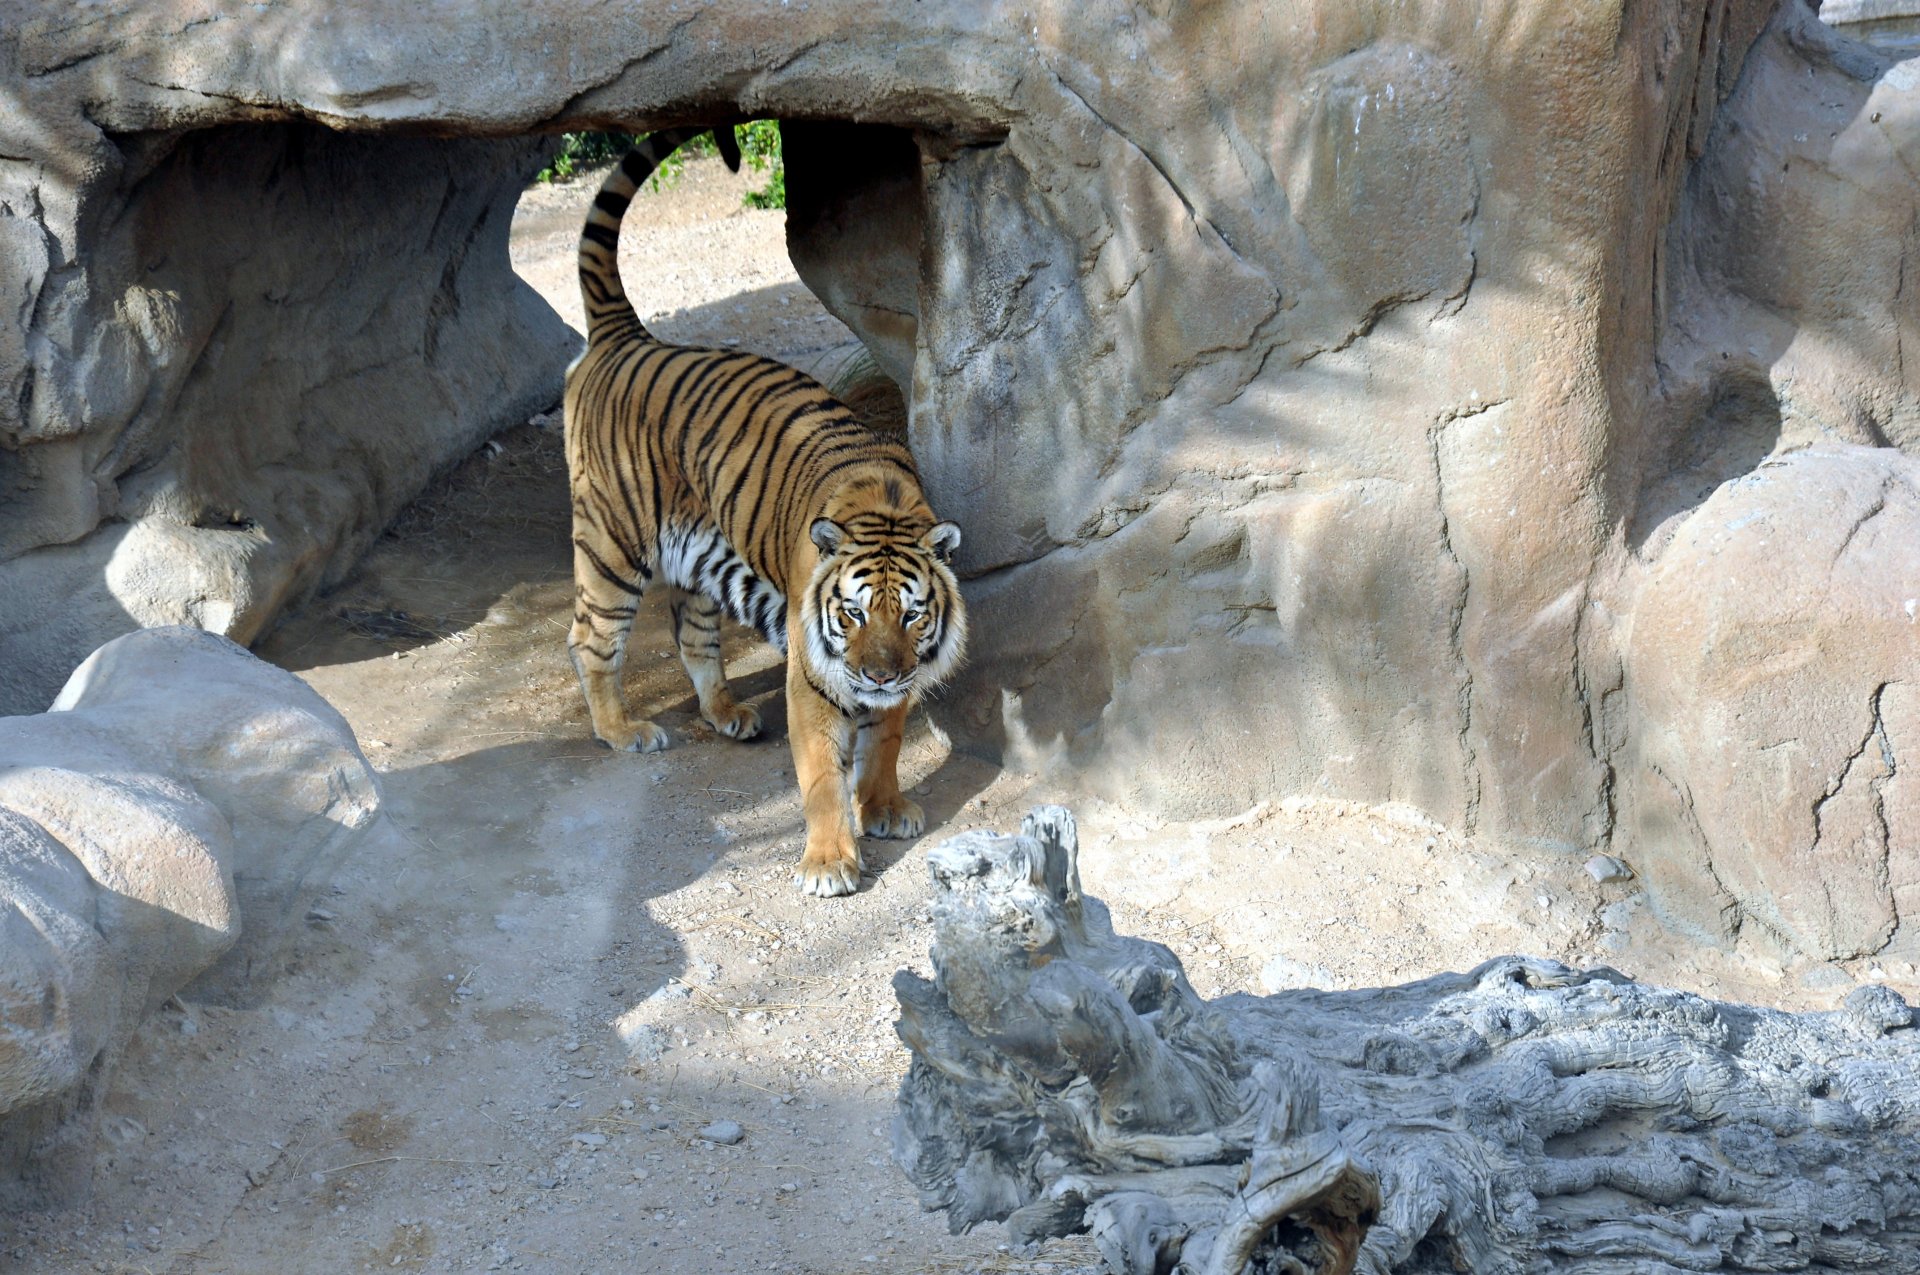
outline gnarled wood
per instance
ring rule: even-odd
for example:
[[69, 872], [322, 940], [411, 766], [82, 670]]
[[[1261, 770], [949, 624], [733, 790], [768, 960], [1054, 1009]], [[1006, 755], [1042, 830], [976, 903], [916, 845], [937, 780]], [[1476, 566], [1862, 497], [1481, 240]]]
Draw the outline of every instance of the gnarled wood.
[[1039, 808], [1015, 836], [968, 832], [935, 849], [935, 981], [899, 973], [900, 1034], [914, 1053], [894, 1124], [894, 1153], [930, 1208], [945, 1209], [954, 1231], [1001, 1219], [1022, 1243], [1090, 1230], [1115, 1274], [1562, 1272], [1595, 1275], [1713, 1271], [1920, 1272], [1920, 1036], [1906, 1002], [1885, 987], [1861, 987], [1837, 1013], [1793, 1015], [1639, 985], [1616, 972], [1511, 956], [1397, 988], [1200, 999], [1167, 947], [1115, 934], [1105, 906], [1080, 892], [1074, 819], [1061, 807]]

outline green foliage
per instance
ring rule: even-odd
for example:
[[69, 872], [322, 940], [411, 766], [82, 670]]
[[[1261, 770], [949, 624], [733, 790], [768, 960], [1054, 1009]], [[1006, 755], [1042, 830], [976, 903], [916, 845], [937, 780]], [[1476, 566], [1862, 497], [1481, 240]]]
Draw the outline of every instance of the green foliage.
[[[744, 195], [743, 204], [754, 208], [785, 208], [786, 200], [784, 166], [778, 121], [763, 119], [734, 127], [745, 165], [755, 174], [766, 174], [765, 185]], [[615, 162], [637, 138], [622, 132], [563, 133], [560, 147], [535, 179], [540, 183], [568, 182], [589, 170]], [[661, 163], [646, 185], [648, 190], [669, 189], [681, 178], [687, 156], [718, 154], [712, 135], [704, 133], [688, 141]]]
[[541, 183], [563, 182], [570, 180], [583, 171], [617, 161], [635, 139], [631, 135], [607, 132], [563, 133], [561, 145], [549, 162], [536, 176], [535, 180]]
[[778, 121], [762, 119], [735, 128], [745, 165], [752, 171], [769, 175], [763, 188], [746, 193], [743, 201], [748, 207], [785, 209], [786, 205], [785, 175], [780, 131]]

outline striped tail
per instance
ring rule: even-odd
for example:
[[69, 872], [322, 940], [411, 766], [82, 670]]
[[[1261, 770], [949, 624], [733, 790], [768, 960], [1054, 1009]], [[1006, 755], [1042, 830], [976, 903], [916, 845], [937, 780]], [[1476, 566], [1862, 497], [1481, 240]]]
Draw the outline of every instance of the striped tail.
[[[687, 141], [708, 129], [701, 125], [657, 131], [634, 145], [604, 180], [584, 224], [578, 250], [579, 281], [586, 314], [588, 342], [597, 340], [603, 327], [629, 324], [643, 336], [647, 333], [627, 299], [620, 278], [617, 256], [621, 220], [635, 194], [665, 159]], [[731, 171], [739, 171], [741, 156], [731, 125], [712, 129], [718, 149]]]

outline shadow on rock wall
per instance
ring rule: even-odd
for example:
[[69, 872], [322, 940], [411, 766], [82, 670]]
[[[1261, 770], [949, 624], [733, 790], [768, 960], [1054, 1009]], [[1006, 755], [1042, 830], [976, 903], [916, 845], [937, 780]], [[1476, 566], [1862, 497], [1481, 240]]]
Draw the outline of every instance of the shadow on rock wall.
[[[507, 263], [510, 209], [539, 149], [531, 143], [346, 136], [308, 124], [268, 124], [102, 138], [94, 144], [81, 223], [85, 252], [46, 238], [53, 255], [28, 290], [34, 298], [18, 418], [0, 422], [0, 485], [9, 505], [0, 529], [0, 586], [11, 602], [0, 624], [0, 709], [41, 709], [74, 663], [106, 638], [135, 627], [183, 622], [249, 642], [284, 605], [339, 579], [424, 480], [498, 430], [553, 402], [573, 338]], [[27, 178], [31, 192], [56, 184], [44, 169]]]

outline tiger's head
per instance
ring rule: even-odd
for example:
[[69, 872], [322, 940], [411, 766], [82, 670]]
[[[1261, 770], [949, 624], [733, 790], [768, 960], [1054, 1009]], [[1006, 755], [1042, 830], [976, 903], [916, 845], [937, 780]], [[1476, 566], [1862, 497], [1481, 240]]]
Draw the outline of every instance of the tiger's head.
[[917, 515], [885, 509], [837, 510], [812, 522], [809, 533], [819, 557], [801, 605], [807, 660], [818, 686], [847, 709], [883, 710], [917, 699], [957, 669], [966, 640], [965, 608], [949, 563], [962, 538], [957, 524], [933, 521], [923, 506]]

